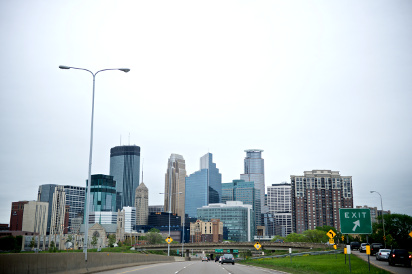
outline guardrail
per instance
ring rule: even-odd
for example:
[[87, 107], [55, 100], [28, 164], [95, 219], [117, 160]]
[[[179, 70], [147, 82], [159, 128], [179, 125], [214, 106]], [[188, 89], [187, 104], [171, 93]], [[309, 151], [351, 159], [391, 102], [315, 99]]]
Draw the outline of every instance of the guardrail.
[[[334, 254], [338, 254], [343, 253], [343, 250], [332, 250], [330, 251], [318, 251], [308, 252], [294, 253], [290, 253], [281, 255], [265, 256], [264, 256], [249, 258], [247, 258], [253, 260], [260, 259], [267, 259], [276, 258], [291, 257], [309, 255], [315, 255]], [[242, 258], [237, 258], [237, 260], [245, 260]]]

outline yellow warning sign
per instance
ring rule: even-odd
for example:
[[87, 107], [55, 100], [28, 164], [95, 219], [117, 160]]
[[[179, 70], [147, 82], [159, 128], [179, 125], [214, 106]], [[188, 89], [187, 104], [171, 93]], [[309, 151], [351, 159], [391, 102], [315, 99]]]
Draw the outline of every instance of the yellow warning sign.
[[336, 234], [333, 230], [329, 230], [326, 234], [330, 239], [334, 238], [336, 235]]
[[260, 243], [258, 242], [256, 242], [254, 246], [258, 251], [261, 247], [262, 247]]
[[166, 238], [165, 240], [169, 245], [173, 240], [170, 236]]

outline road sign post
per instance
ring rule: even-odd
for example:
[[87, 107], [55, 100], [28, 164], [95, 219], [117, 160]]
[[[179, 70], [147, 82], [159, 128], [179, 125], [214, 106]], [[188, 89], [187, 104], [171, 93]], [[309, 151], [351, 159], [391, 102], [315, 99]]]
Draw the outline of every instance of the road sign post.
[[340, 222], [340, 229], [342, 234], [371, 234], [372, 232], [370, 209], [361, 208], [357, 209], [353, 208], [339, 208]]

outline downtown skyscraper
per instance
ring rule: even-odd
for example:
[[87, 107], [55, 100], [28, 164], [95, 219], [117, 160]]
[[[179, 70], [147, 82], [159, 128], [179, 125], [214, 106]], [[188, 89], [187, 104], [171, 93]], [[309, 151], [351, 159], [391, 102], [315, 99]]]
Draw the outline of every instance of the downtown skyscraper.
[[222, 182], [221, 175], [215, 163], [213, 163], [213, 156], [210, 152], [200, 158], [200, 170], [190, 175], [186, 179], [186, 206], [185, 210], [186, 214], [190, 217], [197, 217], [197, 208], [208, 205], [212, 203], [220, 203], [222, 196]]
[[[170, 212], [177, 215], [181, 216], [181, 220], [183, 221], [185, 212], [185, 184], [186, 172], [185, 161], [182, 155], [176, 154], [171, 154], [170, 158], [168, 159], [168, 163], [166, 172], [165, 177], [164, 205], [165, 212]], [[169, 206], [170, 203], [171, 209]]]
[[121, 209], [127, 206], [134, 207], [135, 203], [135, 190], [139, 185], [140, 179], [140, 147], [135, 145], [131, 146], [118, 146], [111, 148], [110, 153], [110, 175], [113, 176], [113, 179], [116, 183], [116, 190], [118, 197], [116, 208], [116, 210]]
[[244, 174], [240, 174], [240, 179], [249, 182], [253, 182], [256, 189], [260, 191], [261, 212], [266, 214], [267, 208], [265, 205], [265, 189], [264, 166], [264, 159], [262, 159], [261, 154], [264, 150], [256, 149], [248, 149], [250, 150], [245, 150], [246, 154], [244, 161]]
[[340, 176], [339, 171], [323, 170], [313, 170], [311, 171], [305, 171], [303, 175], [291, 175], [291, 194], [292, 216], [292, 228], [294, 233], [301, 233], [308, 229], [312, 230], [319, 226], [325, 225], [334, 227], [340, 229], [339, 208], [353, 208], [353, 199], [352, 176]]

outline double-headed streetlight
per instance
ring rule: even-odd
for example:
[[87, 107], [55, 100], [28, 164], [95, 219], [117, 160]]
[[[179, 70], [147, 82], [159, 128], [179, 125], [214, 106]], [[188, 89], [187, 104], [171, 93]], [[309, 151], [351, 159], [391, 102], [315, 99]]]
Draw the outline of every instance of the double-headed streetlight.
[[377, 193], [380, 197], [381, 202], [382, 218], [383, 229], [384, 237], [384, 243], [386, 249], [386, 238], [385, 231], [384, 218], [383, 214], [384, 216], [383, 208], [382, 197], [380, 193], [376, 191], [370, 191], [370, 193]]
[[100, 70], [95, 73], [87, 69], [67, 66], [60, 65], [59, 68], [62, 69], [72, 69], [83, 70], [88, 72], [92, 74], [93, 78], [93, 83], [92, 104], [91, 123], [90, 146], [89, 161], [88, 178], [87, 189], [86, 200], [87, 202], [85, 206], [85, 243], [83, 246], [83, 251], [85, 254], [85, 261], [87, 261], [88, 234], [89, 212], [90, 197], [91, 175], [92, 157], [93, 135], [93, 130], [94, 108], [95, 86], [95, 77], [99, 72], [111, 70], [118, 70], [122, 71], [126, 73], [131, 70], [127, 68], [122, 68], [104, 69]]

